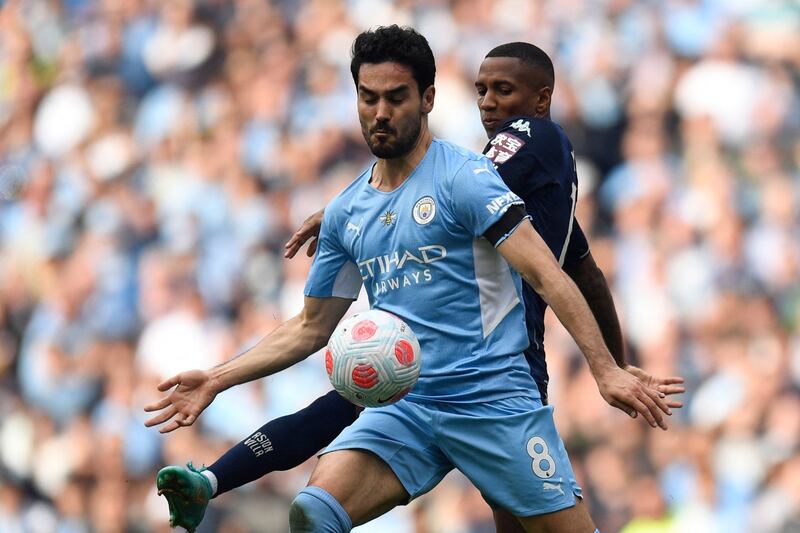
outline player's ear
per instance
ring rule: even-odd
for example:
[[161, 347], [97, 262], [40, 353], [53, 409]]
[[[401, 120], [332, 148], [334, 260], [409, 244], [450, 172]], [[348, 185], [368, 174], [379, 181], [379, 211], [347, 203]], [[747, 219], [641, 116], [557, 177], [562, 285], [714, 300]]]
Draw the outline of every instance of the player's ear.
[[539, 91], [537, 95], [537, 99], [535, 108], [536, 112], [536, 116], [543, 117], [549, 116], [553, 89], [549, 86], [544, 86]]
[[427, 114], [431, 112], [433, 108], [435, 95], [435, 88], [432, 84], [423, 92], [422, 97], [422, 109], [421, 109], [424, 114]]

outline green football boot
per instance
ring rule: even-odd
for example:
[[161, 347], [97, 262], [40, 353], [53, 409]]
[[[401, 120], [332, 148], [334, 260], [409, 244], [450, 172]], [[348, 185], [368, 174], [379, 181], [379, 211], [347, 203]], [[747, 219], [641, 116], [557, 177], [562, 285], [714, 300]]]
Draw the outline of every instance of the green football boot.
[[168, 466], [161, 469], [157, 475], [157, 482], [158, 494], [166, 497], [169, 506], [171, 527], [181, 526], [191, 533], [195, 531], [202, 520], [212, 494], [212, 488], [208, 479], [200, 473], [204, 469], [196, 470], [190, 461], [186, 466]]

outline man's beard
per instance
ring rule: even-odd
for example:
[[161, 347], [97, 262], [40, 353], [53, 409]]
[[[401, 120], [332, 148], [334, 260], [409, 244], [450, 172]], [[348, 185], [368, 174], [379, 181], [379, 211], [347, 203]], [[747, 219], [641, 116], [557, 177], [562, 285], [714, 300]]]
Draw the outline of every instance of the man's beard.
[[[409, 122], [409, 126], [404, 133], [400, 133], [404, 128], [391, 129], [387, 126], [377, 126], [365, 135], [365, 139], [373, 155], [382, 159], [392, 159], [404, 156], [412, 150], [418, 139], [421, 129], [421, 120], [417, 119], [412, 122], [413, 118]], [[387, 132], [395, 135], [395, 140], [393, 144], [376, 144], [371, 141], [371, 135], [378, 129], [386, 130]]]

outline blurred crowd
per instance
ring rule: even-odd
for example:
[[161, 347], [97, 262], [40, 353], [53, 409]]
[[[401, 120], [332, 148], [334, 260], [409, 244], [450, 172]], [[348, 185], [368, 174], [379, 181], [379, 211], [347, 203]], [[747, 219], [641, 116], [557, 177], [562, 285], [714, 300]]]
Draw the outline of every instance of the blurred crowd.
[[[632, 361], [656, 375], [685, 375], [688, 391], [667, 432], [653, 430], [604, 404], [578, 350], [550, 315], [547, 343], [557, 421], [599, 529], [605, 533], [784, 533], [800, 531], [800, 48], [800, 7], [791, 0], [272, 0], [0, 0], [0, 532], [167, 532], [167, 504], [155, 494], [154, 473], [164, 464], [212, 462], [220, 453], [268, 419], [300, 408], [329, 387], [318, 355], [277, 376], [223, 393], [194, 426], [165, 436], [143, 426], [142, 406], [158, 397], [155, 384], [179, 370], [208, 367], [241, 352], [299, 309], [310, 258], [282, 259], [283, 244], [294, 228], [359, 173], [371, 158], [359, 133], [348, 48], [358, 31], [392, 22], [414, 26], [429, 39], [437, 60], [437, 99], [430, 123], [435, 134], [479, 151], [484, 143], [472, 82], [485, 52], [503, 42], [525, 39], [550, 52], [557, 68], [553, 118], [564, 127], [575, 147], [581, 183], [578, 217], [613, 288]], [[360, 530], [387, 533], [480, 533], [493, 531], [490, 510], [464, 478], [454, 473], [432, 493]], [[312, 461], [294, 471], [276, 474], [213, 501], [201, 532], [286, 532], [288, 504], [310, 474]]]

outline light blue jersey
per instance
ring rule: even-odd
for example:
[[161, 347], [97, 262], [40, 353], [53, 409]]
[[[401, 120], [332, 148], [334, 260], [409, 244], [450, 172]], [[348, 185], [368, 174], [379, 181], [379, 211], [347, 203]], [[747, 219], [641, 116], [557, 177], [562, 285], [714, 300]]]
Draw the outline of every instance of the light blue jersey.
[[366, 171], [332, 201], [325, 211], [317, 252], [305, 289], [306, 296], [356, 298], [363, 282], [372, 307], [394, 313], [408, 323], [419, 338], [424, 358], [418, 383], [407, 397], [410, 401], [484, 402], [516, 396], [540, 397], [522, 352], [528, 345], [520, 279], [488, 241], [481, 237], [514, 204], [522, 204], [522, 200], [507, 188], [489, 160], [482, 156], [443, 141], [434, 140], [419, 165], [400, 187], [390, 192], [379, 191], [370, 185], [371, 170]]

